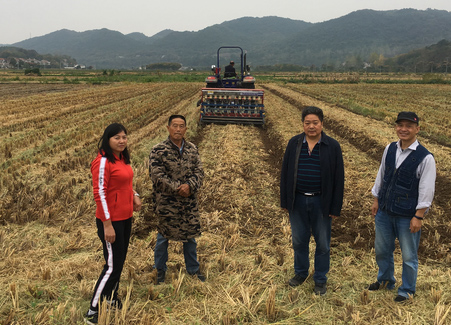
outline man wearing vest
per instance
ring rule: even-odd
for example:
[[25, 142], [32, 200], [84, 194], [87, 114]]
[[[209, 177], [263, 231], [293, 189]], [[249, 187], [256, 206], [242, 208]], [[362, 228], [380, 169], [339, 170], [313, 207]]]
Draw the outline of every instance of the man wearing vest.
[[383, 153], [382, 160], [372, 191], [374, 202], [372, 206], [372, 214], [375, 218], [375, 247], [376, 259], [379, 269], [376, 282], [369, 285], [368, 290], [374, 291], [382, 288], [393, 289], [395, 285], [393, 252], [395, 248], [395, 239], [398, 238], [402, 254], [402, 283], [398, 290], [398, 294], [395, 299], [396, 302], [402, 302], [412, 297], [415, 292], [418, 268], [418, 250], [423, 219], [432, 202], [435, 188], [436, 170], [434, 156], [416, 140], [419, 130], [419, 117], [413, 112], [400, 112], [397, 118], [395, 128], [399, 140], [388, 145]]
[[281, 207], [288, 212], [292, 231], [292, 241], [294, 253], [294, 277], [289, 280], [289, 285], [294, 287], [303, 283], [309, 275], [309, 243], [312, 233], [316, 244], [313, 279], [315, 283], [314, 293], [318, 295], [324, 295], [326, 291], [327, 274], [330, 266], [330, 247], [332, 219], [340, 215], [343, 200], [344, 184], [344, 170], [342, 152], [338, 142], [323, 132], [323, 111], [317, 107], [309, 106], [302, 111], [303, 133], [295, 136], [289, 141], [283, 158], [280, 187], [280, 193]]

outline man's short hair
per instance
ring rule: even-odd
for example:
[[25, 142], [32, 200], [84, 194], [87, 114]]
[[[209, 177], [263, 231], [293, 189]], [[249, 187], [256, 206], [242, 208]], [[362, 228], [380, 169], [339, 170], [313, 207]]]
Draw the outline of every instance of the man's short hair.
[[317, 115], [321, 122], [323, 122], [324, 115], [322, 109], [319, 108], [315, 106], [307, 106], [309, 107], [305, 107], [302, 111], [302, 122], [304, 122], [305, 117], [308, 115], [312, 114]]
[[230, 65], [234, 65], [234, 61], [230, 61]]
[[186, 120], [184, 116], [183, 115], [179, 115], [175, 114], [170, 116], [168, 121], [168, 125], [171, 125], [172, 120], [176, 118], [178, 118], [182, 119], [185, 123], [186, 126]]

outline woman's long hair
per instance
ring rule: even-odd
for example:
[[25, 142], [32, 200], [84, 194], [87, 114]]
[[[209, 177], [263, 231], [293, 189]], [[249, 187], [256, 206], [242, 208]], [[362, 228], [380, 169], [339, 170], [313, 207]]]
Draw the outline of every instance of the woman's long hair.
[[[99, 153], [103, 156], [107, 158], [110, 163], [115, 163], [116, 159], [110, 146], [109, 143], [110, 138], [114, 136], [123, 131], [126, 135], [127, 131], [123, 125], [118, 123], [113, 123], [108, 126], [105, 130], [102, 136], [99, 141], [98, 145]], [[122, 158], [126, 164], [130, 164], [130, 156], [127, 147], [121, 152], [120, 160]]]

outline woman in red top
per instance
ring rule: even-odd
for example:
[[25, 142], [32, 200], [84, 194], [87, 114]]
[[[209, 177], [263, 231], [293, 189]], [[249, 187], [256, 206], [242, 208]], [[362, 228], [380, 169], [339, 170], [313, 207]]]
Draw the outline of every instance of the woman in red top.
[[127, 132], [124, 126], [114, 122], [106, 128], [99, 142], [99, 149], [97, 157], [91, 162], [91, 168], [94, 198], [97, 206], [96, 213], [97, 233], [103, 245], [103, 253], [106, 262], [94, 290], [94, 294], [91, 303], [90, 308], [85, 316], [86, 324], [97, 324], [99, 305], [101, 300], [117, 308], [121, 308], [122, 304], [117, 295], [120, 277], [126, 257], [131, 231], [131, 224], [133, 211], [139, 211], [141, 207], [139, 196], [133, 189], [133, 171], [130, 165], [130, 157], [127, 148]]

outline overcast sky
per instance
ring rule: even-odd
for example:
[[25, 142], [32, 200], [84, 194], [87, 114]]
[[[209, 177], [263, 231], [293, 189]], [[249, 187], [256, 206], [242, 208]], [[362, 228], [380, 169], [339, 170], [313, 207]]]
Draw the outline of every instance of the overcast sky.
[[0, 0], [0, 44], [10, 44], [30, 38], [44, 35], [62, 29], [67, 29], [79, 32], [89, 30], [105, 28], [127, 34], [133, 32], [141, 32], [148, 36], [152, 36], [162, 30], [167, 29], [178, 31], [197, 31], [213, 25], [245, 16], [254, 17], [275, 16], [314, 23], [325, 21], [343, 16], [351, 12], [362, 9], [387, 10], [409, 8], [424, 10], [428, 8], [451, 11], [451, 0], [314, 0], [280, 0], [276, 1], [254, 0], [230, 0], [226, 1], [202, 0], [81, 0], [74, 1], [67, 0]]

